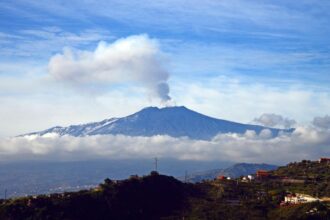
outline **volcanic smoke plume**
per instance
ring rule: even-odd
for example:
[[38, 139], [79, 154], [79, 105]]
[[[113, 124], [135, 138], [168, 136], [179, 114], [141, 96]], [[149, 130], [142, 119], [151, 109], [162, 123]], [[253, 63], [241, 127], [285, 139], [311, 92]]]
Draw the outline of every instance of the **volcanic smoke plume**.
[[88, 86], [99, 87], [110, 86], [121, 83], [136, 83], [146, 88], [150, 96], [158, 98], [163, 104], [170, 100], [169, 91], [170, 91], [168, 83], [169, 74], [165, 66], [163, 54], [159, 48], [159, 44], [155, 39], [151, 39], [146, 35], [137, 35], [120, 39], [110, 44], [104, 42], [100, 42], [94, 51], [80, 50], [74, 50], [67, 48], [63, 50], [63, 53], [54, 55], [50, 60], [49, 65], [49, 74], [57, 80], [62, 81], [80, 87]]

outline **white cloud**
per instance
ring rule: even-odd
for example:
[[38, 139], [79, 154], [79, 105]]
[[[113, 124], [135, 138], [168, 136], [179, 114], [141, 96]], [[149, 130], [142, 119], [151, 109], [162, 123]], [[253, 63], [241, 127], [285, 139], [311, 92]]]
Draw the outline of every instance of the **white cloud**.
[[97, 85], [110, 86], [117, 83], [137, 82], [147, 88], [151, 96], [159, 98], [163, 102], [170, 100], [169, 93], [169, 87], [167, 83], [169, 76], [167, 69], [165, 68], [163, 55], [156, 40], [150, 38], [146, 35], [132, 36], [118, 40], [111, 44], [100, 42], [95, 51], [73, 51], [70, 49], [65, 49], [62, 54], [56, 54], [50, 59], [49, 66], [49, 72], [51, 76], [60, 81], [68, 82], [74, 85], [83, 86]]
[[[278, 66], [295, 65], [311, 61], [308, 54], [284, 53], [255, 51], [251, 49], [222, 47], [215, 44], [187, 43], [180, 41], [176, 41], [170, 45], [177, 50], [171, 50], [171, 67], [175, 66], [171, 70], [171, 95], [179, 105], [184, 105], [197, 111], [214, 117], [248, 123], [254, 118], [266, 112], [271, 112], [293, 118], [302, 123], [312, 120], [312, 116], [329, 114], [330, 104], [330, 92], [321, 76], [315, 77], [323, 81], [326, 85], [319, 85], [312, 82], [302, 82], [289, 80], [285, 78], [278, 79], [268, 78], [272, 73], [272, 68]], [[120, 86], [96, 85], [92, 88], [103, 93], [83, 93], [72, 90], [72, 87], [66, 87], [61, 84], [44, 80], [47, 69], [47, 63], [40, 62], [39, 58], [38, 61], [16, 60], [0, 62], [0, 122], [0, 136], [16, 135], [44, 129], [57, 125], [63, 126], [101, 120], [112, 117], [122, 117], [135, 112], [146, 106], [160, 104], [153, 100], [147, 100], [144, 96], [144, 89], [136, 83], [130, 84], [121, 83]], [[23, 40], [11, 43], [10, 45], [18, 45], [16, 52], [39, 54], [48, 60], [49, 56], [44, 54], [58, 52], [64, 45], [71, 45], [75, 48], [80, 48], [87, 44], [94, 44], [107, 35], [103, 32], [92, 31], [90, 36], [86, 30], [79, 33], [64, 32], [55, 27], [38, 30], [25, 30]], [[238, 71], [233, 71], [236, 67], [241, 68], [254, 67], [255, 60], [258, 60], [258, 65], [265, 69], [263, 80], [260, 75], [243, 77]], [[167, 94], [168, 87], [161, 83], [158, 89], [163, 94]], [[74, 37], [81, 37], [81, 41], [73, 41], [64, 36], [68, 35]], [[34, 36], [36, 40], [28, 40], [27, 35]], [[91, 54], [96, 51], [82, 50]], [[296, 76], [301, 77], [302, 69]], [[162, 47], [167, 44], [162, 41]], [[105, 46], [110, 47], [112, 43]], [[9, 57], [5, 55], [2, 59]], [[270, 69], [265, 68], [270, 65]], [[167, 52], [169, 48], [165, 48]], [[76, 55], [75, 51], [71, 51]]]
[[120, 135], [101, 135], [81, 137], [64, 136], [60, 137], [55, 134], [50, 134], [46, 136], [31, 136], [1, 139], [0, 142], [0, 160], [7, 160], [33, 159], [52, 160], [74, 160], [102, 158], [135, 158], [168, 157], [177, 159], [234, 161], [281, 163], [305, 159], [316, 159], [322, 156], [328, 156], [330, 153], [330, 134], [329, 130], [321, 130], [310, 127], [298, 127], [291, 135], [287, 134], [283, 134], [275, 138], [269, 138], [265, 130], [261, 136], [249, 131], [243, 135], [233, 133], [225, 134], [220, 134], [210, 141], [198, 140], [193, 140], [186, 138], [175, 138], [167, 136], [139, 137], [132, 137]]
[[201, 113], [218, 118], [247, 123], [251, 123], [251, 119], [266, 112], [274, 112], [280, 115], [284, 115], [289, 118], [294, 118], [298, 123], [305, 124], [309, 123], [315, 115], [329, 114], [330, 104], [330, 93], [326, 90], [317, 90], [298, 83], [291, 86], [280, 87], [276, 86], [259, 83], [252, 83], [248, 81], [233, 77], [228, 77], [218, 76], [220, 77], [207, 79], [203, 78], [191, 81], [173, 78], [173, 84], [171, 80], [172, 94], [178, 104], [186, 106]]
[[292, 128], [296, 123], [296, 121], [292, 119], [286, 118], [280, 115], [271, 113], [264, 113], [259, 117], [254, 119], [253, 122], [254, 122], [261, 125], [269, 127], [273, 127], [288, 128]]
[[[96, 95], [79, 94], [75, 91], [57, 84], [39, 80], [30, 75], [21, 79], [1, 77], [0, 84], [0, 100], [1, 104], [0, 113], [0, 137], [17, 135], [45, 129], [56, 125], [65, 126], [96, 121], [114, 117], [123, 117], [136, 112], [147, 106], [160, 104], [155, 99], [151, 102], [143, 96], [144, 92], [143, 88], [136, 86], [109, 88], [109, 91]], [[229, 78], [223, 77], [199, 80], [179, 79], [171, 77], [171, 93], [178, 105], [183, 105], [191, 109], [213, 117], [245, 123], [250, 123], [252, 119], [266, 112], [274, 112], [294, 119], [299, 123], [305, 124], [313, 119], [314, 115], [329, 115], [330, 103], [330, 94], [326, 91], [316, 91], [307, 87], [291, 87], [282, 89], [262, 84], [250, 84], [235, 78]], [[20, 63], [17, 67], [27, 68]]]
[[330, 116], [328, 115], [323, 116], [325, 117], [316, 117], [314, 118], [312, 124], [313, 122], [313, 125], [322, 129], [330, 129]]

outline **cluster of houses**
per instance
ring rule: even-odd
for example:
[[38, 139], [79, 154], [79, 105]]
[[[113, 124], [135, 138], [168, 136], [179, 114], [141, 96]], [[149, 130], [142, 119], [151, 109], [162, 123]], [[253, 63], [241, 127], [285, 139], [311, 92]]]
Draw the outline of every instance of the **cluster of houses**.
[[250, 182], [254, 180], [255, 178], [255, 176], [253, 175], [246, 175], [248, 176], [243, 176], [241, 180], [243, 182]]
[[[255, 174], [244, 176], [240, 179], [243, 182], [250, 182], [254, 180], [257, 181], [263, 181], [268, 180], [279, 181], [285, 183], [300, 183], [302, 184], [306, 182], [306, 180], [302, 179], [296, 179], [284, 176], [277, 176], [271, 175], [271, 172], [264, 170], [258, 170]], [[327, 158], [323, 157], [318, 160], [319, 163], [325, 163], [330, 164], [330, 158]], [[221, 175], [216, 178], [219, 180], [231, 180], [231, 177], [227, 177], [223, 175]]]
[[216, 178], [219, 180], [231, 180], [231, 177], [227, 177], [223, 175], [220, 175]]
[[[248, 176], [243, 176], [241, 179], [242, 182], [250, 182], [256, 179], [267, 178], [271, 175], [270, 174], [268, 171], [264, 170], [259, 170], [255, 173], [257, 174], [246, 175]], [[215, 179], [220, 180], [231, 180], [231, 177], [222, 175], [220, 175]]]
[[[267, 171], [263, 170], [258, 170], [256, 174], [253, 174], [241, 177], [240, 181], [245, 182], [251, 182], [255, 180], [256, 179], [264, 178], [270, 175], [269, 174]], [[220, 175], [215, 179], [222, 181], [227, 180], [232, 180], [232, 178], [228, 176]]]
[[[255, 174], [251, 175], [244, 176], [239, 179], [241, 182], [247, 182], [258, 181], [256, 182], [265, 181], [279, 181], [283, 183], [295, 183], [302, 184], [306, 182], [306, 180], [302, 179], [296, 179], [284, 176], [275, 176], [271, 174], [271, 172], [264, 170], [258, 170]], [[280, 205], [283, 206], [293, 205], [312, 202], [319, 201], [330, 201], [330, 197], [318, 198], [306, 194], [294, 193], [288, 193], [284, 198]], [[320, 158], [317, 162], [322, 163], [330, 164], [330, 158]], [[231, 178], [222, 175], [217, 177], [218, 180], [231, 180]]]

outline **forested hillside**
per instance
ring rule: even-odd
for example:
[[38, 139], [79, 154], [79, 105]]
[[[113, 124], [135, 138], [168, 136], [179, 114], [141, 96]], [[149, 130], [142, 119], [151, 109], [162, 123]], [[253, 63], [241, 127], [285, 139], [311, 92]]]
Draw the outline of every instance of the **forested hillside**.
[[[330, 168], [328, 163], [321, 163], [304, 161], [299, 163], [293, 163], [271, 172], [269, 178], [256, 179], [252, 181], [244, 181], [240, 179], [223, 180], [217, 179], [194, 184], [181, 182], [172, 177], [161, 175], [153, 171], [150, 175], [142, 177], [134, 176], [122, 181], [114, 181], [107, 179], [96, 188], [78, 192], [56, 194], [25, 197], [15, 199], [1, 200], [0, 211], [0, 219], [8, 220], [33, 219], [119, 219], [207, 219], [301, 219], [330, 219], [329, 203], [325, 201], [319, 201], [292, 205], [280, 206], [284, 198], [288, 193], [309, 192], [322, 196], [329, 196], [329, 174]], [[305, 179], [304, 183], [281, 182], [283, 177]]]

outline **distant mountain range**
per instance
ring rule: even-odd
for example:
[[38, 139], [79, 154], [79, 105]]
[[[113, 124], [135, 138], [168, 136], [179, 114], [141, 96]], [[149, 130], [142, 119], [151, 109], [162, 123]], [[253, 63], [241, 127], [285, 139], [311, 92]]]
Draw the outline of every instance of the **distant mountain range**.
[[[203, 180], [211, 180], [221, 175], [229, 177], [234, 178], [251, 174], [255, 174], [257, 170], [274, 170], [278, 168], [278, 166], [274, 165], [264, 164], [244, 163], [239, 163], [224, 169], [216, 169], [200, 172], [189, 174], [187, 177], [189, 182], [199, 182]], [[183, 179], [183, 176], [182, 178], [179, 179]]]
[[[114, 179], [115, 180], [128, 178], [131, 174], [145, 175], [151, 172], [154, 168], [153, 159], [121, 159], [119, 160], [101, 160], [79, 161], [23, 161], [12, 163], [0, 162], [0, 190], [7, 189], [7, 197], [14, 197], [27, 195], [44, 194], [67, 191], [75, 191], [88, 188], [95, 186], [106, 178]], [[234, 165], [230, 162], [218, 161], [204, 161], [182, 160], [167, 158], [161, 158], [158, 168], [158, 171], [162, 174], [174, 176], [183, 181], [185, 170], [190, 171], [188, 178], [189, 182], [199, 182], [203, 180], [212, 179], [219, 175], [223, 175], [233, 177], [255, 173], [259, 169], [263, 169], [268, 170], [277, 168], [273, 165], [261, 164], [250, 164], [242, 163]], [[4, 197], [4, 193], [0, 193], [0, 199]]]
[[131, 136], [143, 136], [166, 135], [174, 137], [188, 137], [192, 139], [209, 140], [220, 133], [237, 133], [242, 134], [249, 130], [253, 130], [258, 134], [264, 129], [269, 129], [273, 136], [277, 136], [280, 132], [291, 132], [295, 129], [280, 129], [263, 127], [263, 126], [238, 123], [210, 117], [191, 110], [183, 106], [178, 107], [164, 107], [166, 108], [149, 107], [145, 108], [140, 111], [126, 117], [106, 119], [102, 121], [78, 125], [73, 125], [66, 127], [57, 126], [43, 131], [26, 134], [21, 136], [30, 135], [40, 135], [40, 136], [51, 133], [56, 133], [60, 135], [69, 135], [79, 137], [79, 136], [94, 135], [121, 134]]

